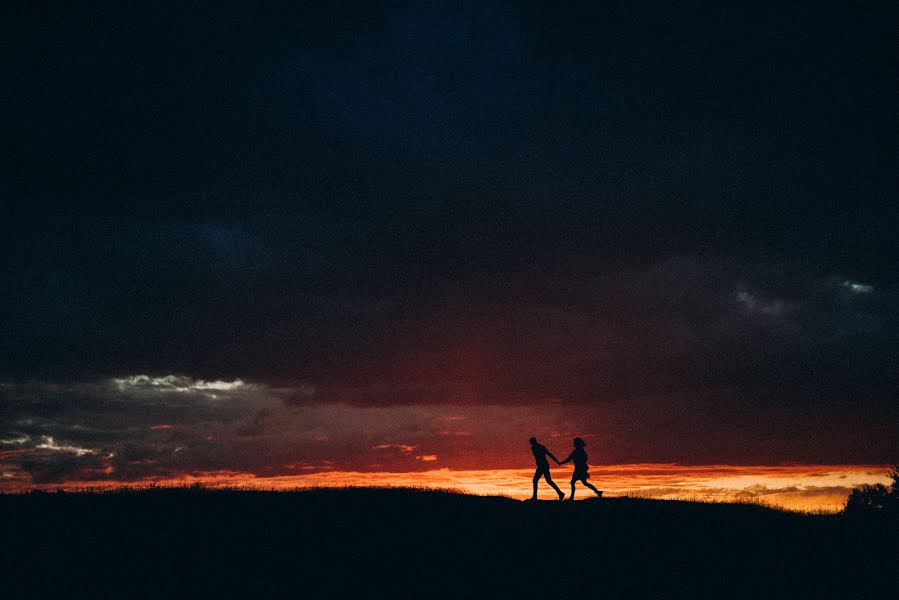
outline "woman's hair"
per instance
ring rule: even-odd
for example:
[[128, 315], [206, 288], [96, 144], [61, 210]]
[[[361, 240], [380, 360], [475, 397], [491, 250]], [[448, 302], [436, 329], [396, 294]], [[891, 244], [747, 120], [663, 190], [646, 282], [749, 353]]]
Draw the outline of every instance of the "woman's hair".
[[574, 438], [573, 443], [575, 447], [581, 448], [586, 446], [586, 442], [581, 438], [578, 437]]

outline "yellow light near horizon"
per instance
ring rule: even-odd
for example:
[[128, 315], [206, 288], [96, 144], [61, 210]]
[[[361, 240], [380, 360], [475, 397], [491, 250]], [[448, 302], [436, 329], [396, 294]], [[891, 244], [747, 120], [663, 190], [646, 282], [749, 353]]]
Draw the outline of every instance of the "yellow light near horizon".
[[[889, 484], [888, 467], [876, 465], [815, 465], [753, 466], [716, 465], [690, 466], [671, 464], [632, 464], [622, 465], [591, 466], [591, 482], [603, 490], [606, 497], [627, 496], [667, 499], [732, 502], [753, 502], [790, 510], [836, 512], [842, 509], [851, 488], [864, 484], [878, 483]], [[532, 469], [453, 470], [445, 469], [398, 473], [382, 472], [325, 471], [300, 475], [260, 477], [250, 473], [231, 471], [194, 472], [177, 477], [152, 479], [130, 482], [110, 481], [72, 481], [61, 484], [30, 485], [20, 480], [14, 488], [8, 481], [0, 491], [19, 492], [35, 489], [90, 489], [105, 490], [123, 487], [201, 485], [212, 488], [231, 487], [264, 490], [292, 490], [300, 488], [329, 488], [362, 486], [448, 489], [475, 495], [500, 496], [523, 500], [531, 496]], [[567, 495], [570, 491], [571, 466], [553, 469], [553, 479]], [[537, 488], [540, 499], [555, 500], [555, 494], [542, 479]], [[593, 493], [577, 483], [576, 500], [592, 499]]]

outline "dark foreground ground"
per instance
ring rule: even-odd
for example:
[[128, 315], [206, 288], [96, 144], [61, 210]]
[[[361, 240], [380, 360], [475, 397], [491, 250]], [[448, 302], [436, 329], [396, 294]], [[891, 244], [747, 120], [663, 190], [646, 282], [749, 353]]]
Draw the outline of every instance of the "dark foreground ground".
[[897, 535], [895, 519], [792, 515], [755, 506], [624, 499], [529, 503], [435, 492], [354, 489], [283, 493], [185, 490], [160, 490], [98, 494], [36, 494], [0, 497], [2, 556], [0, 595], [5, 598], [262, 597], [319, 598], [441, 597], [550, 598], [583, 597], [786, 598], [790, 597], [895, 598], [897, 591]]

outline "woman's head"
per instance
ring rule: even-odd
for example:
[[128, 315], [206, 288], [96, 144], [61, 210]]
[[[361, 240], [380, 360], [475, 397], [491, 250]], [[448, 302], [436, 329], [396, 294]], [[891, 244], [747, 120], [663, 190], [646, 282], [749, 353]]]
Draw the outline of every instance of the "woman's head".
[[586, 446], [586, 442], [582, 439], [578, 437], [577, 437], [573, 439], [573, 444], [575, 448], [582, 448]]

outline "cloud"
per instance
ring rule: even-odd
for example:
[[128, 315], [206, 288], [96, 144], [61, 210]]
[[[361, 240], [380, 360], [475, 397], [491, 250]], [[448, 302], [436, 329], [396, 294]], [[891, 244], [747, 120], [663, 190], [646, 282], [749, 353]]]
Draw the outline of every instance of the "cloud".
[[774, 299], [767, 301], [760, 300], [758, 297], [745, 290], [738, 290], [736, 293], [736, 300], [745, 307], [748, 312], [771, 316], [783, 316], [797, 307], [788, 304], [782, 300], [778, 299]]
[[289, 392], [284, 395], [284, 402], [288, 405], [302, 406], [315, 401], [317, 390], [315, 386], [305, 382], [301, 382], [291, 388]]
[[35, 446], [36, 449], [50, 450], [56, 452], [64, 452], [73, 454], [76, 456], [83, 456], [97, 453], [95, 450], [72, 445], [63, 445], [57, 444], [52, 436], [42, 436], [43, 441]]
[[[7, 112], [20, 126], [7, 142], [20, 163], [3, 196], [19, 201], [1, 225], [4, 257], [0, 375], [5, 380], [86, 381], [146, 373], [147, 382], [122, 381], [125, 388], [225, 392], [239, 379], [294, 390], [284, 401], [298, 405], [326, 401], [376, 405], [452, 402], [525, 402], [684, 388], [699, 379], [733, 380], [744, 374], [728, 360], [748, 354], [760, 380], [775, 379], [791, 361], [797, 373], [836, 373], [835, 379], [865, 381], [886, 366], [861, 367], [896, 348], [895, 228], [891, 123], [896, 103], [882, 58], [891, 55], [886, 20], [841, 7], [799, 45], [755, 34], [815, 16], [815, 8], [783, 9], [762, 17], [736, 8], [714, 27], [703, 12], [661, 7], [648, 18], [596, 3], [587, 19], [554, 9], [475, 3], [459, 11], [417, 3], [406, 7], [369, 5], [280, 14], [262, 12], [235, 37], [174, 15], [166, 26], [191, 32], [150, 54], [131, 51], [166, 34], [138, 8], [127, 8], [102, 44], [75, 24], [62, 36], [34, 26], [35, 43], [11, 59], [25, 79]], [[136, 57], [125, 86], [108, 76], [123, 55]], [[119, 108], [110, 112], [71, 88], [73, 79]], [[66, 75], [40, 52], [50, 52], [84, 67]], [[797, 327], [779, 338], [762, 329], [788, 317]], [[847, 35], [840, 16], [865, 21]], [[168, 91], [190, 89], [175, 110]], [[771, 363], [749, 350], [774, 346]], [[846, 61], [807, 61], [815, 51]], [[22, 23], [41, 23], [41, 14], [24, 12]], [[175, 373], [195, 381], [150, 381]], [[849, 74], [839, 64], [870, 65]], [[146, 74], [165, 73], [163, 85]], [[803, 71], [803, 81], [783, 75]]]
[[271, 416], [271, 411], [266, 408], [261, 408], [252, 415], [247, 418], [239, 425], [235, 431], [238, 436], [245, 437], [254, 437], [267, 434], [266, 419]]
[[371, 447], [374, 449], [380, 450], [391, 449], [396, 449], [402, 452], [407, 453], [413, 452], [418, 445], [398, 444], [379, 444]]
[[117, 378], [112, 378], [108, 381], [119, 391], [125, 394], [134, 394], [147, 391], [160, 392], [192, 393], [197, 392], [232, 391], [248, 387], [242, 380], [226, 381], [217, 380], [213, 381], [195, 380], [189, 377], [183, 376], [169, 375], [161, 377], [153, 377], [146, 375], [134, 375], [129, 377]]
[[856, 294], [870, 294], [874, 292], [874, 287], [871, 285], [861, 283], [848, 280], [844, 280], [841, 285], [843, 287]]
[[[161, 480], [195, 472], [233, 470], [265, 477], [324, 470], [418, 472], [437, 462], [454, 469], [526, 467], [531, 461], [526, 442], [533, 435], [549, 441], [552, 451], [562, 455], [575, 435], [589, 440], [592, 464], [668, 460], [687, 462], [774, 461], [819, 461], [823, 455], [833, 461], [891, 460], [878, 437], [864, 434], [877, 426], [886, 438], [893, 434], [876, 405], [863, 412], [854, 403], [816, 405], [785, 402], [772, 390], [729, 390], [692, 396], [686, 403], [681, 395], [633, 397], [628, 402], [527, 404], [523, 405], [432, 404], [371, 406], [333, 402], [296, 405], [284, 402], [291, 389], [249, 382], [223, 390], [196, 389], [193, 377], [174, 380], [159, 376], [160, 386], [136, 376], [141, 385], [123, 390], [114, 382], [5, 384], [4, 418], [0, 424], [0, 464], [9, 485], [40, 482]], [[795, 427], [801, 421], [806, 435], [796, 438]], [[839, 433], [832, 430], [832, 422], [846, 423]], [[733, 481], [720, 484], [732, 490]], [[708, 468], [709, 477], [719, 471]]]
[[[290, 12], [257, 10], [237, 37], [203, 19], [147, 19], [139, 2], [122, 9], [103, 36], [72, 21], [64, 30], [45, 27], [42, 11], [21, 10], [17, 17], [32, 37], [11, 56], [17, 92], [3, 112], [17, 126], [4, 140], [14, 173], [0, 192], [13, 206], [0, 222], [0, 432], [5, 478], [103, 477], [107, 467], [126, 480], [228, 470], [272, 477], [290, 465], [423, 470], [415, 456], [439, 456], [441, 465], [515, 467], [520, 438], [593, 434], [590, 449], [609, 461], [888, 461], [882, 440], [898, 438], [895, 382], [899, 380], [899, 306], [894, 127], [896, 106], [891, 19], [843, 3], [822, 20], [815, 5], [760, 12], [747, 2], [721, 14], [666, 5], [643, 15], [598, 2], [576, 16], [562, 6], [488, 3], [450, 9], [435, 3], [387, 6], [371, 3]], [[782, 26], [813, 21], [798, 45]], [[416, 451], [372, 450], [383, 443], [416, 446]], [[122, 55], [136, 62], [121, 73]]]
[[9, 439], [0, 439], [0, 444], [7, 445], [11, 445], [20, 446], [26, 444], [30, 441], [31, 437], [27, 435]]

